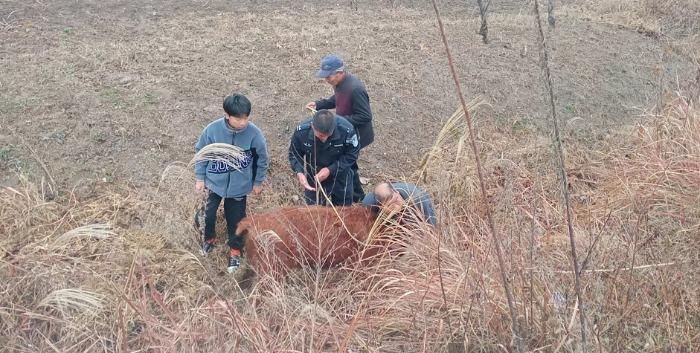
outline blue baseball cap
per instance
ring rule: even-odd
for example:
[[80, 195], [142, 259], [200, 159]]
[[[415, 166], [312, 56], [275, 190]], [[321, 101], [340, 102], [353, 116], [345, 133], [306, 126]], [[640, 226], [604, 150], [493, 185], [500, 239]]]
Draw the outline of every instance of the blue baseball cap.
[[321, 78], [325, 78], [336, 72], [344, 70], [344, 64], [341, 58], [336, 55], [332, 54], [324, 57], [321, 61], [321, 65], [320, 69], [316, 75]]

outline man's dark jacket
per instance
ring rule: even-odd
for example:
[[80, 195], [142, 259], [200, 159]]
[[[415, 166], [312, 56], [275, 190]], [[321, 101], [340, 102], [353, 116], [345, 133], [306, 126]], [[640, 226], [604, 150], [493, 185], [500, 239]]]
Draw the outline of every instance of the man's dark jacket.
[[347, 72], [345, 77], [334, 89], [334, 94], [328, 98], [315, 101], [317, 110], [326, 109], [335, 109], [335, 113], [347, 119], [354, 127], [359, 137], [360, 144], [360, 148], [364, 148], [374, 141], [374, 134], [372, 122], [372, 114], [368, 94], [364, 85], [357, 77]]
[[313, 178], [322, 168], [327, 167], [330, 171], [330, 176], [324, 183], [329, 183], [339, 177], [342, 181], [347, 174], [351, 171], [351, 166], [356, 163], [360, 148], [358, 138], [354, 128], [345, 118], [336, 115], [336, 128], [330, 137], [324, 143], [316, 138], [311, 127], [312, 119], [307, 119], [298, 126], [292, 137], [289, 148], [288, 155], [291, 168], [296, 173], [304, 172], [310, 185], [315, 186], [315, 182]]

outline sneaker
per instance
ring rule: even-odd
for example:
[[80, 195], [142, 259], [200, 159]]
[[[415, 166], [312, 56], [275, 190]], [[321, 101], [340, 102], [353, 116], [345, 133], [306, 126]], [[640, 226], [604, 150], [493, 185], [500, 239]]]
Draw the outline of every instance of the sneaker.
[[241, 261], [242, 259], [240, 250], [236, 249], [231, 249], [229, 256], [228, 263], [227, 271], [228, 273], [232, 273], [236, 272], [241, 265]]
[[203, 242], [201, 250], [200, 249], [201, 255], [205, 256], [212, 252], [216, 246], [215, 241], [216, 240], [213, 239]]

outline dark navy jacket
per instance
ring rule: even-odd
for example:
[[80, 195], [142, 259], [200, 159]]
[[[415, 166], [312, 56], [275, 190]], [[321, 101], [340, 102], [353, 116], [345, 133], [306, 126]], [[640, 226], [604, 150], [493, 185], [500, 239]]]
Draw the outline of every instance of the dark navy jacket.
[[351, 170], [351, 166], [356, 162], [360, 149], [358, 137], [353, 126], [344, 118], [336, 115], [336, 127], [332, 135], [324, 143], [316, 138], [311, 127], [312, 119], [307, 119], [298, 126], [292, 137], [289, 148], [288, 156], [291, 168], [296, 173], [304, 172], [311, 186], [316, 185], [313, 178], [323, 167], [329, 167], [330, 175], [327, 181], [331, 181], [338, 177], [346, 176]]
[[374, 141], [374, 134], [372, 122], [372, 114], [368, 95], [364, 84], [354, 75], [347, 73], [345, 79], [338, 84], [334, 89], [334, 95], [328, 98], [315, 101], [317, 110], [326, 109], [335, 109], [335, 113], [345, 118], [354, 126], [359, 137], [360, 148], [363, 148], [370, 144]]

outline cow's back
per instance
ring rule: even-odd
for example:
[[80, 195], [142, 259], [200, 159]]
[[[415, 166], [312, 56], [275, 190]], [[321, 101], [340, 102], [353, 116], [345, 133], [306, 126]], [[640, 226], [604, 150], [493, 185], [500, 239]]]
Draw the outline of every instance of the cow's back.
[[369, 209], [361, 206], [349, 207], [298, 206], [300, 207], [286, 207], [260, 214], [251, 215], [240, 222], [237, 230], [237, 234], [246, 236], [245, 256], [250, 266], [258, 273], [284, 273], [288, 270], [308, 265], [326, 267], [334, 266], [348, 259], [356, 258], [362, 249], [375, 221], [376, 217]]

